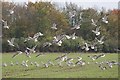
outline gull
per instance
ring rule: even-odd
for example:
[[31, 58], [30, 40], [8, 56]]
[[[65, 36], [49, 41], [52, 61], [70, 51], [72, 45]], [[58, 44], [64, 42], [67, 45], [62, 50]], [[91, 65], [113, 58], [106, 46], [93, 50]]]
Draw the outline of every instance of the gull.
[[27, 47], [26, 49], [33, 53], [37, 52], [35, 50], [35, 48], [38, 46], [36, 45], [31, 49]]
[[39, 64], [36, 62], [34, 62], [36, 67], [39, 67]]
[[96, 30], [92, 30], [92, 32], [96, 34], [96, 36], [100, 35], [99, 29], [101, 28], [99, 27], [97, 27]]
[[2, 19], [3, 25], [3, 27], [7, 29], [9, 29], [9, 27], [7, 23], [7, 21], [3, 20]]
[[11, 61], [10, 65], [13, 66], [14, 66], [14, 63]]
[[26, 67], [28, 67], [28, 63], [27, 65], [28, 60], [24, 61], [22, 61], [22, 65]]
[[54, 22], [53, 25], [51, 28], [55, 30], [57, 30], [57, 29], [56, 25], [57, 26]]
[[38, 57], [43, 54], [40, 53], [35, 56]]
[[80, 20], [84, 19], [82, 18], [83, 12], [81, 12], [80, 14], [80, 18], [79, 16]]
[[82, 59], [82, 57], [78, 57], [80, 56], [77, 57], [78, 61], [81, 61]]
[[21, 54], [24, 53], [20, 51], [16, 51], [18, 52], [12, 56], [12, 58], [16, 57], [16, 56]]
[[26, 56], [30, 58], [31, 58], [30, 54], [32, 53], [28, 52], [28, 50], [25, 50]]
[[16, 62], [16, 66], [17, 65], [20, 63]]
[[89, 47], [88, 43], [84, 43], [85, 45], [81, 48], [84, 49], [86, 50], [84, 51], [89, 51]]
[[84, 64], [85, 66], [85, 61], [79, 60], [81, 61], [77, 61], [75, 64], [83, 66]]
[[14, 47], [15, 46], [14, 43], [15, 38], [10, 39], [12, 40], [8, 40], [6, 41], [10, 44], [9, 45]]
[[67, 55], [66, 54], [61, 56], [60, 56], [55, 59], [56, 60], [60, 60], [62, 62], [66, 60], [67, 60]]
[[72, 38], [70, 36], [66, 35], [64, 36], [68, 39]]
[[106, 14], [102, 19], [103, 22], [107, 24], [108, 23], [107, 18], [108, 20], [108, 16]]
[[44, 35], [40, 32], [36, 33], [33, 37], [33, 39], [36, 43], [38, 40], [37, 41], [38, 37], [43, 36]]
[[33, 62], [30, 62], [31, 65], [33, 65]]
[[52, 44], [57, 44], [59, 46], [63, 45], [62, 44], [62, 40], [66, 39], [65, 38], [65, 35], [60, 35], [52, 37], [54, 38], [52, 42]]
[[45, 68], [49, 67], [47, 63], [43, 63], [41, 60], [42, 65], [43, 64]]
[[7, 64], [5, 63], [3, 63], [3, 67], [7, 67]]
[[13, 7], [13, 8], [9, 10], [10, 15], [14, 14], [14, 9], [16, 6]]
[[38, 41], [38, 37], [42, 36], [44, 35], [40, 32], [36, 33], [33, 37], [29, 37], [24, 40], [24, 42], [31, 40], [34, 40], [36, 43]]
[[45, 42], [43, 45], [43, 47], [49, 46], [48, 47], [52, 45], [53, 44], [49, 42]]
[[61, 40], [56, 43], [59, 47], [60, 46], [62, 45], [62, 41]]
[[47, 63], [53, 66], [54, 65], [53, 62], [52, 63], [50, 59]]
[[65, 63], [69, 66], [73, 65], [74, 66], [75, 66], [73, 62], [72, 63], [73, 59], [74, 58], [69, 58], [65, 61], [68, 63]]
[[110, 62], [107, 62], [107, 63], [109, 67], [110, 68], [114, 67], [112, 65], [114, 64]]
[[71, 37], [73, 40], [77, 38], [78, 38], [75, 34], [77, 33], [73, 33], [71, 36]]
[[90, 56], [87, 57], [89, 57], [93, 60], [95, 60], [101, 57], [105, 57], [105, 54], [104, 53], [102, 54]]
[[99, 68], [101, 68], [101, 70], [106, 70], [107, 68], [105, 66], [99, 65]]
[[92, 23], [91, 24], [95, 26], [97, 26], [97, 23], [96, 25], [97, 21], [95, 21], [92, 19], [91, 18]]
[[99, 41], [96, 37], [95, 39], [99, 42], [97, 43], [102, 44], [104, 43], [103, 38], [104, 40], [104, 36], [102, 36]]
[[96, 40], [94, 43], [93, 41], [90, 45], [90, 48], [93, 50], [97, 50], [97, 47], [96, 46], [98, 42]]
[[74, 12], [69, 12], [69, 17], [71, 18], [75, 17], [76, 14], [74, 13], [76, 12], [72, 13]]
[[76, 29], [76, 30], [80, 29], [80, 27], [81, 23], [80, 25], [76, 25], [72, 28], [70, 29], [72, 30]]

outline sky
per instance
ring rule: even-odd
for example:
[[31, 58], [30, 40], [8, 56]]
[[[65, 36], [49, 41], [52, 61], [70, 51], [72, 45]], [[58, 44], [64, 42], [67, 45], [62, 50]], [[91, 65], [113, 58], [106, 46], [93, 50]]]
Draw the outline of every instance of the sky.
[[[82, 6], [82, 8], [96, 7], [99, 9], [101, 9], [103, 7], [106, 9], [118, 9], [118, 3], [120, 0], [5, 0], [3, 1], [17, 2], [25, 2], [32, 1], [30, 2], [41, 1], [46, 1], [57, 2], [57, 5], [60, 6], [64, 6], [65, 2], [71, 2], [77, 4], [78, 6]], [[119, 7], [119, 9], [120, 9], [120, 8]]]

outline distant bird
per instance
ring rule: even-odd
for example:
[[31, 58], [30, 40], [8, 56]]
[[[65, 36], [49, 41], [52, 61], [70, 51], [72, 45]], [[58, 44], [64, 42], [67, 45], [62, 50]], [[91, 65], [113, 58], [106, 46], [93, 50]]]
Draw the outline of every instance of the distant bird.
[[100, 40], [96, 38], [95, 38], [98, 42], [99, 44], [103, 44], [104, 43], [103, 38], [104, 40], [104, 36], [103, 35], [100, 39]]
[[30, 54], [32, 54], [27, 50], [25, 50], [25, 53], [27, 57], [31, 58]]
[[53, 25], [51, 28], [55, 30], [57, 30], [57, 29], [56, 25], [57, 26], [54, 22]]
[[9, 10], [9, 14], [11, 15], [14, 14], [14, 8], [17, 6], [15, 6]]
[[28, 48], [29, 47], [25, 48], [30, 51], [29, 52], [33, 53], [37, 52], [35, 50], [37, 46], [36, 44], [32, 49]]
[[101, 57], [105, 57], [105, 54], [103, 52], [102, 54], [90, 56], [87, 57], [89, 57], [93, 60], [95, 60]]
[[2, 66], [4, 67], [7, 67], [7, 64], [5, 63], [4, 62]]
[[47, 65], [51, 65], [54, 66], [54, 65], [53, 61], [52, 63], [50, 59], [47, 63], [49, 64]]
[[20, 65], [19, 64], [16, 60], [16, 65]]
[[18, 55], [22, 54], [24, 52], [18, 51], [11, 57], [13, 58], [17, 56]]
[[93, 34], [94, 32], [96, 36], [100, 35], [100, 30], [99, 32], [100, 27], [97, 27], [96, 30], [92, 30]]
[[43, 45], [43, 47], [49, 46], [48, 47], [52, 45], [52, 43], [50, 42], [45, 42]]
[[52, 40], [52, 44], [57, 44], [55, 45], [61, 46], [62, 45], [62, 41], [65, 39], [65, 35], [60, 35], [52, 37], [55, 39]]
[[97, 46], [96, 46], [98, 43], [98, 41], [95, 41], [91, 43], [90, 46], [91, 49], [97, 51]]
[[81, 23], [80, 25], [76, 25], [70, 29], [72, 30], [76, 29], [76, 30], [80, 29], [80, 27]]
[[9, 29], [9, 27], [7, 23], [7, 21], [3, 20], [2, 19], [3, 24], [3, 28]]
[[24, 42], [31, 40], [34, 40], [36, 43], [38, 41], [38, 37], [42, 36], [44, 35], [40, 32], [36, 33], [33, 37], [29, 37], [24, 40]]
[[66, 39], [70, 39], [71, 37], [72, 36], [65, 35]]
[[76, 65], [72, 62], [73, 60], [73, 58], [69, 58], [66, 60], [66, 64], [69, 66], [74, 66]]
[[74, 64], [79, 65], [81, 65], [82, 66], [86, 64], [85, 61], [81, 60], [79, 61], [78, 61]]
[[101, 63], [99, 66], [99, 68], [102, 70], [106, 70], [107, 68], [107, 67], [102, 65]]
[[40, 53], [35, 56], [38, 57], [43, 54]]
[[34, 62], [35, 66], [38, 67], [39, 67], [39, 64], [36, 62]]
[[10, 39], [12, 40], [8, 40], [6, 41], [10, 44], [9, 45], [14, 47], [15, 46], [14, 43], [15, 38]]
[[81, 61], [82, 59], [82, 57], [78, 57], [80, 56], [77, 57], [78, 61]]
[[13, 66], [14, 66], [14, 63], [11, 61], [10, 65]]
[[79, 18], [81, 21], [84, 19], [82, 18], [83, 12], [81, 12]]
[[48, 63], [43, 63], [41, 60], [42, 65], [43, 64], [45, 68], [49, 67]]
[[107, 24], [108, 24], [108, 19], [107, 21], [108, 17], [106, 14], [102, 19], [103, 22]]
[[21, 64], [22, 66], [27, 67], [28, 67], [28, 63], [27, 65], [28, 60], [24, 61], [24, 59]]
[[97, 21], [95, 21], [92, 19], [91, 18], [92, 23], [91, 24], [95, 26], [97, 26], [97, 23], [96, 25]]
[[76, 35], [76, 33], [74, 33], [71, 35], [71, 39], [76, 40], [74, 39], [78, 38]]
[[90, 50], [89, 47], [88, 43], [85, 42], [84, 44], [86, 45], [82, 46], [82, 49], [85, 49], [85, 51], [89, 51]]

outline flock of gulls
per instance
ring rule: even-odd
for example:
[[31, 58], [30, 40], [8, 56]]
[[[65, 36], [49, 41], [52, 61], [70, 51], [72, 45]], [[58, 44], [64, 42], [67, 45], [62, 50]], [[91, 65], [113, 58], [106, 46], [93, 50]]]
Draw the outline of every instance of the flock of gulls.
[[[103, 17], [98, 20], [91, 19], [91, 25], [95, 26], [95, 28], [96, 29], [92, 30], [92, 33], [96, 35], [95, 39], [93, 43], [89, 43], [85, 42], [84, 45], [81, 46], [81, 50], [82, 49], [86, 51], [89, 51], [91, 49], [97, 51], [97, 46], [95, 45], [99, 44], [103, 44], [104, 43], [103, 39], [104, 41], [104, 36], [103, 36], [100, 38], [97, 37], [101, 35], [100, 28], [102, 27], [99, 25], [97, 25], [100, 19], [103, 23], [108, 24], [108, 15], [104, 15]], [[72, 66], [81, 65], [79, 66], [89, 65], [90, 63], [91, 62], [87, 62], [80, 57], [79, 56], [76, 58], [70, 58], [69, 59], [68, 54], [64, 54], [64, 55], [58, 57], [52, 61], [53, 60], [49, 60], [45, 63], [41, 61], [41, 64], [45, 67], [47, 68], [48, 67], [56, 65], [54, 62], [55, 61], [57, 62], [57, 66], [58, 64], [61, 68], [63, 65], [63, 63], [66, 63], [67, 66]], [[78, 37], [74, 31], [73, 34], [68, 35], [66, 34], [62, 34], [55, 36], [54, 36], [52, 41], [43, 43], [43, 47], [51, 47], [49, 46], [56, 44], [54, 45], [62, 46], [63, 41], [67, 39], [67, 40], [71, 39], [74, 40]], [[120, 65], [117, 61], [113, 60], [113, 61], [95, 62], [95, 64], [97, 64], [100, 69], [105, 70], [107, 69], [107, 65], [110, 69], [111, 67], [112, 69], [113, 65]], [[38, 45], [37, 44], [32, 48], [26, 47], [26, 50], [24, 51], [16, 51], [16, 53], [11, 57], [14, 58], [15, 58], [15, 57], [24, 53], [28, 58], [31, 58], [31, 54], [36, 52], [35, 50]], [[24, 61], [24, 59], [21, 63], [15, 62], [13, 63], [11, 60], [10, 65], [12, 66], [17, 65], [21, 65], [25, 67], [29, 67], [31, 65], [35, 65], [36, 67], [40, 67], [40, 64], [37, 62], [31, 62], [28, 60]], [[76, 30], [80, 29], [81, 25], [81, 23], [79, 24], [76, 24], [75, 21], [75, 15], [76, 17], [75, 11], [71, 12], [69, 14], [70, 19], [73, 19], [70, 21], [74, 21], [71, 23], [73, 23], [73, 27], [69, 29], [71, 30], [69, 31]], [[35, 34], [34, 35], [33, 37], [29, 36], [26, 38], [25, 38], [24, 42], [30, 41], [31, 40], [35, 42], [38, 42], [38, 38], [44, 36], [44, 34], [40, 32], [39, 32]], [[95, 55], [92, 55], [87, 57], [94, 61], [102, 57], [105, 57], [105, 54], [99, 54]], [[17, 38], [12, 38], [9, 40], [7, 40], [9, 46], [14, 47], [16, 47], [15, 39]], [[2, 19], [1, 21], [2, 21], [3, 28], [8, 29], [9, 31], [10, 27], [9, 25], [8, 25], [6, 20]], [[51, 28], [51, 29], [55, 30], [59, 29], [56, 27], [59, 26], [55, 23], [54, 22]], [[11, 17], [14, 13], [14, 10], [15, 6], [13, 8], [9, 10], [9, 14]], [[80, 16], [80, 20], [82, 20], [79, 22], [82, 22], [83, 18], [82, 17], [83, 13], [81, 11]], [[5, 63], [1, 64], [5, 67], [9, 66], [9, 64]], [[38, 57], [42, 54], [37, 54], [36, 57]], [[77, 60], [77, 62], [74, 62], [74, 60]], [[105, 67], [104, 64], [107, 64]]]

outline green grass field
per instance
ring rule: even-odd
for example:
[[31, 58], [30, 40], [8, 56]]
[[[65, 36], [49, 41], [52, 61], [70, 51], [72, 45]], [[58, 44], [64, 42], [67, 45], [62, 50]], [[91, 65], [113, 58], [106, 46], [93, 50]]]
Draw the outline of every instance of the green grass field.
[[[58, 66], [56, 61], [54, 61], [55, 58], [61, 55], [62, 55], [62, 53], [56, 54], [58, 53], [50, 53], [52, 54], [48, 53], [47, 55], [47, 53], [36, 58], [36, 54], [32, 54], [31, 57], [33, 58], [27, 58], [24, 54], [14, 57], [16, 58], [11, 58], [13, 54], [14, 53], [10, 54], [7, 53], [2, 55], [2, 63], [7, 63], [8, 66], [6, 67], [2, 67], [2, 77], [5, 78], [118, 78], [118, 65], [114, 65], [113, 68], [108, 68], [105, 70], [101, 70], [95, 62], [108, 61], [114, 60], [118, 61], [118, 54], [106, 54], [106, 56], [104, 57], [102, 57], [94, 61], [93, 61], [87, 56], [90, 55], [95, 55], [92, 53], [88, 53], [90, 54], [84, 53], [72, 53], [68, 54], [68, 57], [75, 58], [78, 56], [81, 56], [87, 63], [89, 60], [90, 64], [87, 64], [81, 67], [82, 66], [76, 65], [75, 67], [71, 66], [67, 66], [64, 62], [63, 65], [63, 67], [60, 67]], [[10, 63], [11, 61], [14, 62], [18, 61], [20, 63], [24, 60], [29, 60], [28, 63], [29, 66], [28, 67], [24, 67], [19, 64], [19, 65], [10, 66]], [[48, 67], [49, 68], [44, 68], [42, 64], [41, 65], [41, 61], [46, 62], [49, 60], [50, 58], [56, 65]], [[37, 61], [40, 65], [40, 67], [37, 67], [33, 65], [30, 65], [31, 60], [33, 62]], [[74, 62], [78, 61], [76, 60], [78, 59], [74, 59]]]

